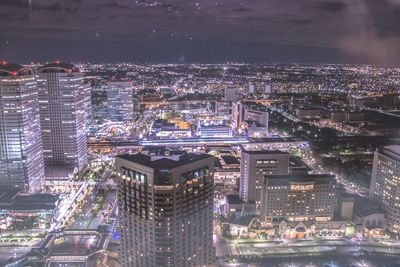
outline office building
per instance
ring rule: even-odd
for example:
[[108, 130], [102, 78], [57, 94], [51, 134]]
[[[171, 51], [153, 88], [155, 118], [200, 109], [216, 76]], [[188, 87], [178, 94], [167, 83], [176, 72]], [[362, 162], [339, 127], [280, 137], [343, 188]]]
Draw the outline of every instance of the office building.
[[34, 75], [31, 69], [18, 65], [5, 62], [0, 62], [0, 191], [12, 189], [23, 190], [28, 190], [32, 192], [40, 191], [43, 187], [44, 177], [44, 166], [42, 148], [42, 141], [41, 137], [37, 85]]
[[250, 82], [249, 82], [248, 86], [250, 87], [248, 87], [249, 91], [250, 94], [254, 94], [255, 92], [255, 87], [254, 83]]
[[236, 101], [238, 98], [238, 88], [236, 86], [232, 85], [225, 85], [224, 92], [224, 100], [229, 101]]
[[152, 156], [143, 154], [135, 154], [133, 155], [121, 155], [116, 158], [116, 169], [118, 173], [118, 192], [119, 222], [121, 237], [120, 261], [123, 266], [210, 266], [214, 265], [215, 255], [212, 238], [213, 232], [213, 180], [214, 158], [206, 154], [201, 155], [191, 154], [175, 154], [163, 157], [159, 155]]
[[336, 203], [336, 181], [335, 176], [322, 174], [306, 174], [304, 175], [280, 175], [266, 176], [263, 187], [260, 214], [266, 221], [279, 221], [283, 220], [292, 221], [332, 221]]
[[268, 134], [268, 130], [269, 114], [266, 106], [253, 103], [249, 102], [238, 101], [232, 103], [232, 126], [240, 132], [247, 131], [249, 137], [264, 137]]
[[270, 151], [266, 150], [250, 151], [243, 150], [241, 153], [241, 163], [240, 167], [241, 171], [240, 180], [240, 189], [239, 191], [240, 199], [244, 201], [254, 202], [258, 205], [260, 204], [261, 198], [262, 187], [264, 183], [264, 177], [267, 175], [288, 175], [290, 171], [289, 168], [290, 153], [279, 151]]
[[11, 190], [9, 191], [0, 193], [0, 230], [27, 230], [48, 229], [52, 229], [56, 223], [57, 218], [60, 213], [59, 211], [63, 204], [63, 199], [58, 195], [39, 193], [41, 194], [22, 194]]
[[206, 118], [207, 119], [200, 119], [197, 124], [197, 133], [200, 137], [205, 138], [211, 138], [228, 137], [232, 137], [233, 133], [232, 134], [232, 129], [229, 124], [229, 122], [220, 118], [214, 118], [210, 119]]
[[133, 107], [133, 87], [131, 82], [108, 82], [107, 98], [108, 112], [110, 120], [115, 121], [120, 121], [127, 122], [132, 121], [134, 105]]
[[[84, 169], [87, 163], [86, 122], [86, 112], [85, 99], [87, 93], [82, 74], [79, 69], [75, 65], [66, 63], [55, 62], [44, 66], [38, 69], [38, 80], [40, 115], [43, 143], [43, 151], [47, 177], [51, 176], [55, 176], [79, 172]], [[61, 170], [59, 172], [53, 170]]]
[[234, 129], [238, 129], [241, 124], [243, 120], [243, 106], [241, 101], [234, 101], [236, 102], [232, 102], [232, 126]]
[[400, 231], [400, 189], [399, 191], [400, 183], [400, 145], [390, 145], [374, 152], [374, 156], [372, 173], [370, 191], [371, 198], [377, 201], [386, 214], [389, 230], [399, 233]]

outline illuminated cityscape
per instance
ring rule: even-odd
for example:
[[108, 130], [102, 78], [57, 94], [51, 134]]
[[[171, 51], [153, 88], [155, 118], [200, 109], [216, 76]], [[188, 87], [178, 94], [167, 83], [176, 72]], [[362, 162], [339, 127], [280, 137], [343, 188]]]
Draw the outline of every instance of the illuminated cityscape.
[[[2, 146], [6, 156], [2, 160], [2, 185], [7, 191], [1, 194], [0, 216], [1, 242], [9, 248], [1, 250], [0, 259], [8, 266], [232, 266], [239, 264], [292, 263], [301, 266], [311, 263], [343, 266], [350, 262], [380, 266], [370, 255], [395, 265], [400, 248], [398, 241], [398, 210], [399, 138], [398, 134], [400, 70], [362, 65], [346, 66], [314, 65], [201, 65], [75, 64], [56, 62], [37, 67], [32, 65], [24, 66], [2, 62]], [[392, 84], [378, 93], [361, 84], [372, 72], [377, 80], [391, 77]], [[305, 79], [303, 90], [292, 92], [291, 74]], [[338, 81], [330, 86], [324, 85], [327, 72]], [[31, 138], [36, 138], [31, 147], [22, 151]], [[257, 75], [269, 78], [258, 83]], [[87, 96], [86, 88], [91, 88], [91, 97]], [[352, 79], [358, 74], [358, 86]], [[87, 103], [91, 99], [90, 111]]]
[[180, 267], [193, 266], [228, 267], [257, 266], [280, 267], [400, 267], [400, 65], [400, 3], [396, 0], [338, 0], [198, 1], [96, 0], [46, 1], [0, 0], [0, 173], [0, 267]]

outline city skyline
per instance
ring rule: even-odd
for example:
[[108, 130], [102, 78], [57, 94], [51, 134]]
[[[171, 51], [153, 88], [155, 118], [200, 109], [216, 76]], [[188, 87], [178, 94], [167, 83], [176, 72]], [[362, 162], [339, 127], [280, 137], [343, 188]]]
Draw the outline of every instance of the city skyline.
[[360, 65], [304, 64], [261, 65], [241, 64], [208, 65], [200, 64], [74, 64], [56, 61], [23, 66], [0, 61], [0, 230], [0, 244], [8, 246], [0, 252], [0, 264], [9, 262], [17, 266], [54, 264], [104, 267], [165, 266], [230, 266], [237, 263], [252, 264], [261, 261], [273, 266], [296, 264], [307, 267], [310, 263], [331, 266], [380, 266], [380, 261], [395, 267], [400, 247], [398, 226], [399, 196], [397, 188], [399, 177], [399, 99], [400, 70], [396, 68]]
[[12, 267], [191, 267], [267, 266], [272, 267], [400, 267], [400, 0], [57, 0], [0, 0], [0, 266]]

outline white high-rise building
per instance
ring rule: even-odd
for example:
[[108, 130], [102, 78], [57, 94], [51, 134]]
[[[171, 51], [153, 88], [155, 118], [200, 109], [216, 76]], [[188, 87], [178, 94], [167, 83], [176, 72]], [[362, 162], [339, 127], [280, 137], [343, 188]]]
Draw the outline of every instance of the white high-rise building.
[[224, 92], [224, 100], [229, 101], [237, 101], [238, 97], [238, 88], [234, 85], [225, 85]]
[[264, 182], [265, 176], [270, 175], [288, 175], [290, 172], [289, 165], [290, 153], [279, 151], [258, 150], [260, 151], [241, 151], [240, 180], [240, 185], [239, 196], [243, 201], [254, 202], [259, 206], [261, 202], [261, 195]]
[[133, 113], [133, 89], [132, 82], [109, 82], [108, 85], [107, 95], [108, 109], [109, 118], [113, 121], [117, 121], [124, 122], [132, 121]]
[[391, 231], [399, 233], [400, 231], [400, 145], [391, 145], [375, 151], [373, 165], [370, 190], [370, 197], [377, 201], [386, 214], [389, 228]]
[[249, 92], [250, 94], [254, 94], [255, 92], [255, 87], [254, 83], [250, 82], [249, 83]]
[[0, 190], [18, 189], [19, 190], [28, 190], [31, 192], [38, 192], [43, 188], [44, 176], [44, 166], [42, 149], [37, 86], [34, 74], [31, 69], [18, 65], [5, 62], [0, 62]]
[[269, 115], [268, 110], [266, 106], [257, 104], [250, 102], [241, 101], [232, 102], [232, 124], [233, 128], [238, 129], [242, 127], [243, 122], [248, 125], [255, 124], [258, 128], [263, 129], [266, 135], [268, 133]]
[[43, 144], [43, 151], [45, 162], [46, 172], [46, 176], [58, 176], [57, 172], [53, 172], [54, 169], [62, 170], [59, 175], [71, 174], [84, 169], [87, 164], [88, 156], [88, 152], [86, 140], [86, 112], [87, 107], [85, 103], [87, 91], [86, 90], [87, 86], [84, 82], [82, 73], [75, 65], [65, 63], [55, 62], [39, 68], [38, 75], [39, 102]]

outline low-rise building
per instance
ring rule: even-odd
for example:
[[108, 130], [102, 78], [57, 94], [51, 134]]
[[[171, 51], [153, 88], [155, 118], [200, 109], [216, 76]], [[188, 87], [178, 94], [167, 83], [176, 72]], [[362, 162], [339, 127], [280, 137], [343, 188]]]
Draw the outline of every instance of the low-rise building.
[[26, 195], [14, 192], [3, 192], [0, 196], [0, 229], [5, 230], [36, 229], [49, 229], [54, 222], [57, 216], [58, 210], [61, 204], [62, 200], [59, 195], [43, 194], [32, 194]]
[[332, 221], [336, 203], [336, 181], [335, 176], [324, 174], [304, 174], [302, 175], [278, 175], [266, 176], [263, 187], [260, 211], [260, 215], [267, 221], [279, 221], [283, 220], [292, 221]]

